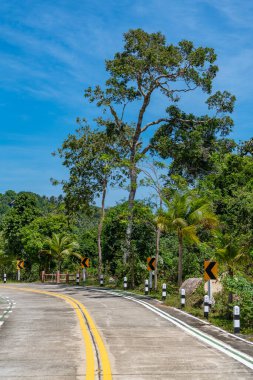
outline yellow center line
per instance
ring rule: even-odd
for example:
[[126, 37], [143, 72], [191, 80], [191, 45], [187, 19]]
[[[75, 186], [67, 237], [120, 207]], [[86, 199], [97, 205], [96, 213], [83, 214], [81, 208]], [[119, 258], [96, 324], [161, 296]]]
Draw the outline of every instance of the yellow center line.
[[87, 310], [82, 303], [77, 300], [75, 300], [76, 302], [82, 310], [92, 331], [94, 337], [100, 354], [101, 364], [102, 368], [103, 380], [111, 380], [112, 376], [110, 364], [109, 357], [106, 349], [100, 334], [93, 320]]
[[82, 303], [75, 299], [67, 295], [60, 294], [52, 292], [44, 291], [35, 289], [21, 288], [6, 286], [6, 288], [48, 295], [60, 298], [66, 301], [72, 306], [76, 313], [78, 317], [83, 337], [85, 342], [86, 360], [86, 380], [95, 380], [95, 367], [93, 347], [90, 335], [85, 322], [82, 314], [80, 310], [81, 309], [86, 318], [88, 324], [92, 332], [96, 342], [99, 352], [101, 363], [102, 368], [103, 380], [111, 380], [112, 378], [111, 368], [110, 366], [109, 357], [102, 339], [94, 322], [87, 310]]

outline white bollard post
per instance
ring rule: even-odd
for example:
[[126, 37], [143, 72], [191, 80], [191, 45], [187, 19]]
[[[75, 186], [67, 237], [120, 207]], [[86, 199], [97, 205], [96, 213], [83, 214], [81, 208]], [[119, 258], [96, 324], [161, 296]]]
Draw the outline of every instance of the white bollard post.
[[166, 298], [166, 283], [163, 283], [162, 288], [162, 300], [165, 300]]
[[5, 284], [7, 280], [7, 276], [5, 272], [4, 274], [4, 277], [3, 278]]
[[205, 295], [204, 298], [204, 318], [208, 319], [209, 309], [209, 299], [208, 295]]
[[17, 274], [17, 280], [20, 281], [20, 269], [18, 269]]
[[240, 307], [238, 306], [234, 306], [233, 309], [233, 318], [234, 330], [234, 334], [240, 333]]
[[185, 306], [185, 289], [181, 289], [180, 292], [180, 298], [181, 304], [181, 308], [184, 308]]
[[127, 277], [124, 277], [124, 283], [123, 287], [124, 285], [124, 290], [128, 289], [127, 288]]
[[149, 290], [148, 285], [149, 287], [149, 282], [146, 278], [145, 283], [145, 295], [148, 295]]
[[103, 286], [104, 284], [104, 279], [103, 275], [100, 275], [100, 286]]
[[80, 274], [78, 273], [76, 273], [76, 285], [79, 286], [80, 284]]

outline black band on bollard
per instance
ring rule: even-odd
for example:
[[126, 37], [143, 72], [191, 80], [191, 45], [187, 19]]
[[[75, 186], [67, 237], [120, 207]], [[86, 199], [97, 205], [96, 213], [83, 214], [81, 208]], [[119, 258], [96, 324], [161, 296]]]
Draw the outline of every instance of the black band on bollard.
[[204, 318], [208, 319], [209, 311], [209, 298], [206, 294], [206, 296], [204, 296]]
[[233, 311], [233, 317], [234, 333], [236, 334], [240, 333], [240, 310], [239, 306], [234, 306]]

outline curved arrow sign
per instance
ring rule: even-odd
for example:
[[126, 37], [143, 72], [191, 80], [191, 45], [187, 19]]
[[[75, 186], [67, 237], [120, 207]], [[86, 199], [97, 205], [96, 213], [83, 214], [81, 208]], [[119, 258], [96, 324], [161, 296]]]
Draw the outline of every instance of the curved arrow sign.
[[156, 262], [155, 258], [148, 257], [147, 260], [148, 265], [147, 268], [150, 272], [151, 269], [152, 271], [156, 269]]
[[90, 266], [89, 259], [90, 258], [85, 257], [81, 259], [81, 264], [82, 268], [85, 268]]
[[204, 261], [204, 279], [205, 281], [212, 280], [217, 280], [218, 276], [218, 263], [213, 261]]
[[23, 269], [24, 269], [24, 260], [17, 260], [17, 268], [18, 270]]

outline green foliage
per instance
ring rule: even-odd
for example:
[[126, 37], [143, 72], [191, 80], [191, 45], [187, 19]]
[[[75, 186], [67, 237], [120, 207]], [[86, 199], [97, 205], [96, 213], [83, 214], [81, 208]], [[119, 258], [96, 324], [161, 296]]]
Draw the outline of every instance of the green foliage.
[[[169, 119], [167, 123], [162, 125], [156, 132], [152, 140], [152, 149], [153, 153], [157, 152], [163, 159], [171, 158], [172, 160], [170, 171], [171, 174], [179, 174], [185, 177], [187, 180], [192, 181], [198, 178], [202, 178], [216, 169], [216, 162], [214, 158], [214, 154], [220, 158], [226, 153], [230, 152], [234, 149], [236, 145], [234, 141], [224, 137], [230, 133], [233, 123], [232, 119], [224, 115], [224, 109], [227, 111], [229, 107], [218, 109], [223, 114], [219, 117], [215, 116], [211, 117], [207, 115], [199, 117], [197, 117], [192, 114], [186, 114], [173, 105], [166, 110], [169, 114]], [[224, 96], [227, 96], [226, 91]], [[223, 95], [220, 94], [219, 98]], [[233, 107], [231, 106], [231, 112]]]
[[44, 242], [44, 247], [40, 252], [43, 256], [44, 254], [52, 256], [50, 257], [57, 262], [57, 268], [60, 272], [63, 261], [65, 257], [68, 257], [72, 255], [77, 257], [80, 261], [81, 256], [76, 252], [79, 247], [78, 243], [75, 241], [69, 236], [61, 234], [57, 234], [53, 233], [51, 238], [47, 238]]
[[24, 227], [20, 230], [21, 241], [24, 248], [27, 265], [32, 265], [30, 264], [38, 262], [42, 266], [46, 265], [45, 258], [38, 253], [42, 250], [44, 242], [46, 238], [51, 238], [53, 233], [59, 234], [60, 233], [69, 233], [70, 231], [68, 224], [67, 217], [62, 214], [47, 214], [49, 215], [39, 217], [35, 219], [28, 225]]
[[200, 184], [200, 192], [205, 194], [213, 199], [215, 211], [221, 221], [223, 232], [228, 234], [231, 236], [231, 240], [240, 238], [241, 244], [250, 247], [253, 245], [253, 201], [252, 197], [253, 185], [253, 162], [251, 157], [234, 154], [228, 154], [223, 157], [222, 161], [217, 160], [216, 165], [217, 168], [215, 173], [208, 176]]
[[123, 179], [119, 169], [121, 165], [121, 159], [124, 155], [124, 148], [118, 146], [118, 140], [116, 136], [110, 136], [105, 132], [97, 130], [92, 130], [84, 120], [79, 123], [85, 123], [85, 125], [78, 129], [75, 134], [71, 135], [63, 142], [62, 146], [58, 151], [59, 156], [63, 159], [63, 165], [67, 167], [69, 171], [69, 179], [62, 181], [64, 191], [66, 195], [65, 201], [67, 206], [68, 213], [71, 214], [77, 211], [89, 208], [101, 194], [108, 184], [112, 185], [119, 182]]
[[38, 207], [36, 197], [31, 193], [19, 193], [15, 200], [13, 205], [5, 215], [2, 222], [3, 230], [3, 235], [5, 239], [6, 245], [5, 249], [7, 253], [13, 255], [17, 258], [22, 258], [23, 254], [23, 246], [21, 236], [21, 229], [26, 226], [30, 223], [37, 217], [41, 214], [41, 212]]
[[[109, 264], [111, 273], [115, 273], [119, 265], [119, 261], [122, 260], [122, 251], [124, 247], [126, 226], [128, 221], [128, 207], [127, 203], [123, 203], [108, 210], [105, 219], [103, 233], [103, 253], [105, 262]], [[134, 217], [132, 242], [135, 256], [136, 268], [141, 262], [146, 268], [146, 258], [155, 254], [155, 228], [153, 222], [153, 215], [151, 209], [142, 202], [136, 200], [134, 207]], [[118, 269], [122, 272], [124, 270]]]
[[253, 315], [253, 302], [252, 304], [253, 296], [253, 282], [248, 280], [244, 276], [239, 275], [232, 278], [228, 276], [223, 279], [224, 291], [227, 293], [231, 292], [233, 295], [233, 301], [231, 307], [235, 305], [240, 306], [241, 312], [240, 317], [241, 315], [241, 320], [243, 327], [252, 327]]
[[9, 190], [4, 193], [5, 194], [0, 194], [0, 225], [1, 227], [1, 223], [4, 216], [12, 205], [14, 205], [13, 201], [14, 202], [17, 196], [17, 193], [11, 190]]
[[200, 242], [198, 234], [199, 229], [213, 229], [218, 225], [218, 221], [212, 210], [212, 206], [211, 203], [197, 195], [195, 191], [179, 192], [172, 192], [172, 195], [170, 199], [166, 201], [167, 211], [161, 210], [159, 214], [158, 222], [161, 227], [161, 229], [170, 232], [175, 233], [178, 239], [178, 285], [180, 286], [182, 282], [183, 262], [183, 245], [190, 246], [193, 244], [199, 244]]

